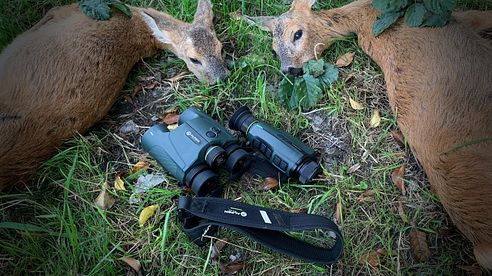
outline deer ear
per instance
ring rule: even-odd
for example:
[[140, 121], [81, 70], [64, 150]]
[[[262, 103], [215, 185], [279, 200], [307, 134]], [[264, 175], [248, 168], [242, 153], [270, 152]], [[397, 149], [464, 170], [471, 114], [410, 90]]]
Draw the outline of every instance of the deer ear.
[[194, 18], [193, 24], [197, 24], [204, 25], [212, 29], [213, 27], [213, 16], [212, 5], [210, 1], [211, 0], [199, 0], [198, 3], [196, 12]]
[[155, 18], [151, 15], [152, 13], [151, 11], [147, 12], [142, 10], [141, 14], [143, 19], [145, 23], [150, 29], [152, 31], [152, 35], [156, 38], [155, 39], [164, 44], [172, 44], [172, 41], [170, 37], [170, 33], [167, 30], [159, 28], [158, 23]]
[[296, 10], [297, 11], [311, 11], [311, 7], [313, 6], [316, 1], [317, 0], [293, 0], [290, 11]]
[[262, 30], [270, 32], [273, 32], [274, 24], [276, 17], [272, 16], [262, 16], [254, 17], [243, 15], [242, 18], [250, 24], [259, 26]]

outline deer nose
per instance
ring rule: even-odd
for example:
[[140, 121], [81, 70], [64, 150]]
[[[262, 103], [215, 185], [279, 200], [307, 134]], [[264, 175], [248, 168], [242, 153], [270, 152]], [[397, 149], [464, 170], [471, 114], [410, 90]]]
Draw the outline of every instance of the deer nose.
[[296, 77], [297, 77], [301, 75], [302, 75], [303, 71], [303, 70], [304, 69], [300, 68], [289, 67], [288, 69], [288, 73]]

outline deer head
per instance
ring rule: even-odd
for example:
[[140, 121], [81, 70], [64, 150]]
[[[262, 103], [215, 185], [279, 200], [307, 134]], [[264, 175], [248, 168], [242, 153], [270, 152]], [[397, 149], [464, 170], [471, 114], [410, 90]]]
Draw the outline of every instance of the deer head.
[[230, 74], [226, 68], [222, 56], [222, 44], [218, 41], [213, 26], [213, 18], [212, 5], [209, 0], [199, 0], [193, 23], [187, 23], [179, 21], [164, 13], [151, 9], [143, 9], [142, 14], [144, 21], [151, 29], [160, 49], [168, 49], [185, 62], [189, 70], [195, 74], [200, 79], [212, 84], [219, 80], [224, 80]]

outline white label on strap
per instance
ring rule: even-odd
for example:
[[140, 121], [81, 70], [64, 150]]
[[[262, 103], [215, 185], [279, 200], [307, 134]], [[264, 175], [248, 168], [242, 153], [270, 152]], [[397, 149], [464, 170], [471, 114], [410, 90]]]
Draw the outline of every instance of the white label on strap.
[[272, 223], [267, 213], [265, 212], [267, 211], [260, 210], [260, 213], [265, 223], [270, 224]]

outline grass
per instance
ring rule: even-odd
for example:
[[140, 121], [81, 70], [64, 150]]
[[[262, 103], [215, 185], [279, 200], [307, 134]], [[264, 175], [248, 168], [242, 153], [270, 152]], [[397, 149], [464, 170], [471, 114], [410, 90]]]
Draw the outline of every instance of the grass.
[[[69, 141], [57, 155], [42, 167], [34, 184], [27, 189], [0, 195], [0, 269], [15, 275], [31, 273], [62, 275], [113, 275], [132, 271], [120, 258], [131, 257], [140, 261], [146, 274], [182, 275], [219, 274], [221, 264], [227, 263], [230, 255], [240, 254], [247, 267], [239, 273], [256, 275], [383, 274], [435, 274], [464, 273], [459, 267], [474, 264], [471, 246], [457, 231], [430, 189], [423, 173], [409, 151], [398, 146], [388, 133], [397, 128], [395, 119], [389, 108], [381, 71], [358, 47], [355, 37], [339, 40], [322, 57], [333, 63], [339, 55], [351, 51], [356, 52], [354, 63], [342, 71], [340, 80], [324, 93], [324, 99], [310, 112], [288, 111], [281, 107], [274, 94], [276, 85], [280, 82], [279, 63], [270, 50], [271, 37], [255, 27], [229, 17], [228, 13], [240, 10], [245, 14], [279, 15], [289, 7], [281, 1], [265, 0], [235, 1], [216, 0], [214, 4], [217, 33], [233, 63], [231, 76], [225, 82], [209, 87], [189, 77], [172, 87], [161, 81], [185, 70], [185, 64], [166, 52], [139, 63], [131, 73], [123, 95], [108, 116], [88, 133]], [[127, 170], [140, 160], [150, 160], [150, 172], [164, 171], [140, 148], [139, 138], [145, 129], [155, 123], [150, 118], [172, 108], [183, 110], [191, 105], [199, 106], [224, 123], [240, 104], [248, 104], [259, 118], [300, 137], [318, 150], [323, 156], [324, 174], [313, 184], [282, 183], [277, 191], [260, 191], [261, 180], [246, 178], [226, 186], [224, 197], [231, 199], [241, 197], [245, 202], [287, 210], [305, 209], [310, 213], [334, 217], [337, 204], [342, 206], [339, 223], [345, 238], [345, 250], [342, 260], [331, 266], [308, 264], [280, 255], [230, 231], [220, 230], [219, 237], [230, 242], [216, 261], [210, 259], [210, 247], [200, 248], [189, 242], [176, 221], [176, 196], [181, 193], [172, 177], [166, 183], [147, 192], [137, 205], [128, 202], [134, 182], [125, 183], [128, 191], [109, 191], [118, 201], [108, 212], [97, 208], [94, 203], [104, 181], [111, 184], [119, 170]], [[1, 24], [0, 49], [4, 47], [18, 34], [32, 26], [50, 7], [71, 2], [67, 0], [15, 1], [0, 0]], [[191, 21], [195, 10], [196, 1], [133, 0], [125, 2], [139, 6], [149, 6], [166, 11], [180, 19]], [[411, 257], [408, 234], [414, 227], [426, 233], [432, 256], [426, 263], [418, 263]], [[390, 173], [404, 163], [406, 167], [405, 177], [408, 194], [402, 197], [390, 181]], [[138, 225], [138, 216], [143, 207], [159, 203], [158, 211], [143, 228]], [[137, 135], [124, 136], [118, 134], [119, 126], [130, 118], [142, 127]], [[378, 248], [388, 252], [381, 258], [379, 268], [373, 268], [360, 259]], [[134, 86], [150, 76], [159, 84], [156, 88], [143, 91], [128, 100]], [[383, 120], [378, 128], [368, 128], [373, 109], [380, 109]], [[241, 68], [238, 61], [247, 54], [262, 57], [260, 62]], [[486, 9], [492, 5], [477, 0], [460, 2], [461, 7]], [[364, 104], [365, 110], [353, 111], [348, 104], [348, 96]], [[342, 5], [349, 1], [324, 1], [315, 8], [328, 8]], [[404, 221], [398, 210], [399, 201], [403, 205], [408, 222]], [[351, 81], [342, 81], [350, 72], [355, 74]], [[349, 168], [358, 163], [361, 167], [350, 174]]]

